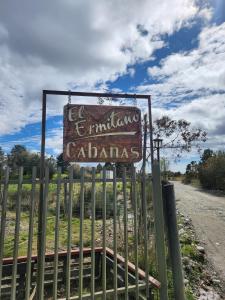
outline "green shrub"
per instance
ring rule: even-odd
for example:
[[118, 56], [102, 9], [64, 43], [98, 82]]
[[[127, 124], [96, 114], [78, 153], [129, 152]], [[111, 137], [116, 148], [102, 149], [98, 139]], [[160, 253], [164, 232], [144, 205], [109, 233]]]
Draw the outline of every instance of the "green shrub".
[[199, 171], [199, 176], [200, 182], [203, 187], [207, 189], [210, 189], [225, 190], [225, 152], [219, 152], [213, 156], [209, 158], [208, 158], [206, 162], [200, 166]]

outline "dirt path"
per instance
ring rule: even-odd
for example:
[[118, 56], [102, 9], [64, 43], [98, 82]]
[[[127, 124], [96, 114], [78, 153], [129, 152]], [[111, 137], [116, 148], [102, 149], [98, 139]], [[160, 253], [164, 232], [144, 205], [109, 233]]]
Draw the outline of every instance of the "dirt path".
[[206, 251], [208, 257], [211, 262], [223, 281], [225, 282], [225, 197], [212, 195], [201, 190], [197, 188], [177, 182], [173, 182], [175, 187], [175, 193], [177, 201], [177, 207], [181, 213], [191, 218], [196, 231], [198, 237], [200, 241], [204, 243]]

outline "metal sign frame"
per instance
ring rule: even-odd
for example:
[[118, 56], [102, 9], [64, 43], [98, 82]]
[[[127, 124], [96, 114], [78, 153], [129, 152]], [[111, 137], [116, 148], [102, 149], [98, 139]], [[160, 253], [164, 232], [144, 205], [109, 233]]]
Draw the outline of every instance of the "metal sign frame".
[[42, 95], [42, 118], [41, 141], [41, 150], [40, 173], [40, 182], [41, 180], [40, 189], [40, 198], [38, 210], [38, 259], [37, 282], [37, 299], [43, 299], [44, 285], [44, 275], [43, 268], [45, 260], [45, 236], [43, 233], [43, 229], [45, 226], [45, 215], [41, 212], [46, 211], [45, 206], [46, 204], [44, 200], [45, 199], [44, 190], [45, 164], [45, 153], [46, 131], [47, 102], [47, 95], [69, 96], [98, 97], [111, 98], [134, 99], [142, 99], [147, 101], [148, 109], [149, 125], [150, 143], [151, 157], [151, 161], [152, 167], [154, 158], [153, 155], [153, 141], [152, 122], [151, 99], [151, 95], [133, 94], [106, 93], [81, 92], [77, 92], [57, 90], [43, 90]]

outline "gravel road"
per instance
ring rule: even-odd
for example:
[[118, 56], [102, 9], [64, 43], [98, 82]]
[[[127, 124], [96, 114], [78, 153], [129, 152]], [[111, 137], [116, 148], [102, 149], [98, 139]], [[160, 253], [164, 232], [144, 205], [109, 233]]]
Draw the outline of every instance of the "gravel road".
[[206, 253], [214, 268], [218, 273], [223, 281], [225, 282], [225, 197], [221, 196], [216, 196], [209, 193], [203, 191], [197, 188], [177, 182], [173, 182], [175, 189], [175, 193], [177, 201], [177, 207], [180, 212], [186, 216], [188, 216], [191, 218], [196, 231], [197, 236], [201, 242], [205, 244]]

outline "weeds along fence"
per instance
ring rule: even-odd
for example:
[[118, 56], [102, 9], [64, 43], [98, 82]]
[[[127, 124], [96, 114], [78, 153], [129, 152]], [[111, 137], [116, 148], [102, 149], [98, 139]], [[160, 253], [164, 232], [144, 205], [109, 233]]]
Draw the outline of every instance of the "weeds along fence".
[[[103, 299], [154, 299], [160, 284], [154, 277], [156, 273], [153, 226], [153, 221], [150, 180], [143, 174], [137, 174], [135, 168], [130, 171], [123, 169], [122, 178], [117, 178], [115, 168], [113, 168], [113, 179], [107, 178], [106, 167], [100, 175], [94, 167], [89, 174], [81, 167], [80, 178], [74, 178], [73, 166], [68, 171], [68, 177], [62, 174], [60, 168], [53, 179], [49, 180], [49, 171], [46, 167], [44, 180], [40, 181], [37, 177], [37, 169], [33, 167], [31, 179], [24, 179], [22, 166], [18, 171], [18, 178], [10, 179], [10, 170], [6, 166], [0, 180], [0, 214], [1, 218], [0, 237], [0, 299], [29, 299], [36, 296], [38, 276], [43, 275], [43, 293], [40, 299]], [[38, 231], [38, 208], [40, 196], [40, 185], [43, 185], [43, 199], [45, 208], [41, 213], [44, 221], [42, 234], [44, 243], [44, 257], [37, 256], [37, 250], [41, 243]], [[37, 261], [42, 259], [44, 263], [40, 268]]]

